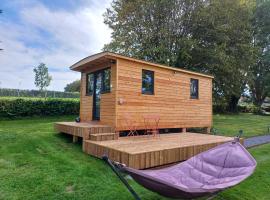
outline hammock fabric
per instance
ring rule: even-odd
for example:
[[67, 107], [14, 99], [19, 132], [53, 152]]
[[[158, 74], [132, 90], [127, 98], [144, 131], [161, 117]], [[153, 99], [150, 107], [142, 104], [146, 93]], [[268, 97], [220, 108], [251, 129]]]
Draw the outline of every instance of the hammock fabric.
[[117, 165], [120, 170], [128, 174], [137, 182], [146, 188], [167, 197], [176, 198], [194, 198], [214, 194], [233, 186], [239, 183], [251, 175], [254, 171], [256, 167], [256, 161], [242, 145], [238, 142], [229, 142], [199, 154], [181, 163], [167, 168], [155, 170], [138, 170], [123, 166], [123, 165]]

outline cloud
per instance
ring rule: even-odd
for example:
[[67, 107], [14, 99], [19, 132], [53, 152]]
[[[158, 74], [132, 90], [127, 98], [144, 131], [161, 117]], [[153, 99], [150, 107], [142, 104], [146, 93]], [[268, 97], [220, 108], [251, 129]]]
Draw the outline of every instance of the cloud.
[[81, 5], [76, 9], [69, 10], [61, 9], [53, 9], [44, 4], [35, 2], [25, 4], [19, 3], [14, 5], [18, 11], [15, 21], [6, 17], [0, 23], [0, 35], [1, 45], [4, 49], [0, 54], [0, 87], [34, 89], [34, 80], [33, 67], [43, 62], [49, 67], [49, 71], [53, 78], [52, 84], [48, 89], [58, 90], [62, 90], [67, 83], [80, 78], [80, 73], [76, 72], [71, 72], [68, 67], [84, 57], [100, 51], [104, 44], [110, 42], [110, 31], [107, 26], [103, 23], [103, 18], [102, 14], [105, 12], [105, 8], [109, 6], [110, 1], [97, 1], [101, 3], [99, 5], [95, 0]]

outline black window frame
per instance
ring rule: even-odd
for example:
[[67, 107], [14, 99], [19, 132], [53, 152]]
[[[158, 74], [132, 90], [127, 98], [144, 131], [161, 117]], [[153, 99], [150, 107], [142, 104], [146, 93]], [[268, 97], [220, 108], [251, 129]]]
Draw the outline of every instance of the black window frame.
[[[86, 74], [86, 96], [92, 96], [94, 92], [95, 88], [94, 90], [94, 87], [96, 76], [96, 74], [101, 73], [102, 73], [102, 79], [101, 92], [100, 92], [101, 94], [110, 93], [111, 91], [111, 67], [108, 67], [106, 68], [92, 72]], [[89, 88], [89, 83], [88, 79], [89, 75], [90, 75], [93, 74], [93, 91], [89, 92], [88, 86]], [[105, 86], [105, 81], [104, 83], [105, 77], [105, 71], [108, 70], [109, 70], [109, 85], [106, 89]]]
[[[191, 78], [190, 81], [190, 99], [199, 99], [199, 79]], [[197, 92], [194, 96], [192, 93], [191, 88], [194, 81], [197, 83]]]
[[[142, 80], [141, 93], [147, 95], [154, 95], [155, 93], [155, 88], [154, 90], [155, 86], [155, 75], [154, 71], [143, 69], [142, 70]], [[152, 77], [151, 83], [152, 87], [151, 91], [143, 91], [143, 74], [145, 73], [150, 73]]]

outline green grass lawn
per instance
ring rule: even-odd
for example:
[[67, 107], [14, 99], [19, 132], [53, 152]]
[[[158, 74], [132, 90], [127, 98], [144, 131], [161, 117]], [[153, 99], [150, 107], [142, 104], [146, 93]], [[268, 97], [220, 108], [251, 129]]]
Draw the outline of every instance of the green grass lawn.
[[241, 128], [244, 132], [243, 138], [244, 137], [250, 137], [256, 135], [261, 135], [266, 134], [268, 130], [267, 129], [269, 125], [270, 127], [270, 116], [265, 116], [257, 115], [246, 113], [240, 113], [242, 114], [234, 115], [214, 115], [214, 128], [215, 128], [219, 131], [217, 132], [228, 136], [235, 136]]
[[[75, 200], [90, 199], [104, 200], [117, 199], [128, 200], [133, 198], [119, 181], [110, 169], [100, 160], [87, 155], [82, 152], [80, 144], [75, 144], [71, 143], [72, 139], [66, 135], [56, 133], [53, 129], [53, 122], [58, 121], [65, 121], [75, 119], [72, 116], [68, 117], [56, 117], [38, 118], [19, 120], [0, 120], [0, 200], [16, 199], [20, 200], [37, 199], [53, 199], [71, 199]], [[270, 143], [250, 150], [258, 162], [258, 166], [254, 175], [239, 185], [222, 193], [215, 199], [232, 199], [236, 200], [251, 199], [270, 199], [270, 175], [269, 171], [270, 161], [269, 150], [270, 152]], [[141, 187], [130, 180], [135, 189], [143, 199], [151, 200], [166, 199]], [[215, 118], [220, 120], [221, 116]]]

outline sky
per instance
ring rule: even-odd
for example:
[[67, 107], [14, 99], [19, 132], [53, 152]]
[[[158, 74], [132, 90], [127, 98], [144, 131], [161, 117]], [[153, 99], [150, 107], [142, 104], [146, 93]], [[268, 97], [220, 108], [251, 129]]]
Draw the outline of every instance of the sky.
[[63, 91], [65, 86], [69, 83], [80, 78], [80, 73], [69, 70], [70, 66], [81, 59], [92, 54], [100, 52], [105, 44], [110, 42], [111, 38], [111, 31], [103, 22], [103, 14], [110, 5], [111, 0], [16, 0], [1, 0], [0, 8], [3, 12], [0, 16], [0, 48], [5, 50], [0, 51], [0, 88], [36, 89], [34, 82], [34, 75], [33, 68], [42, 63], [46, 64], [52, 77], [52, 81], [48, 89], [51, 90]]

